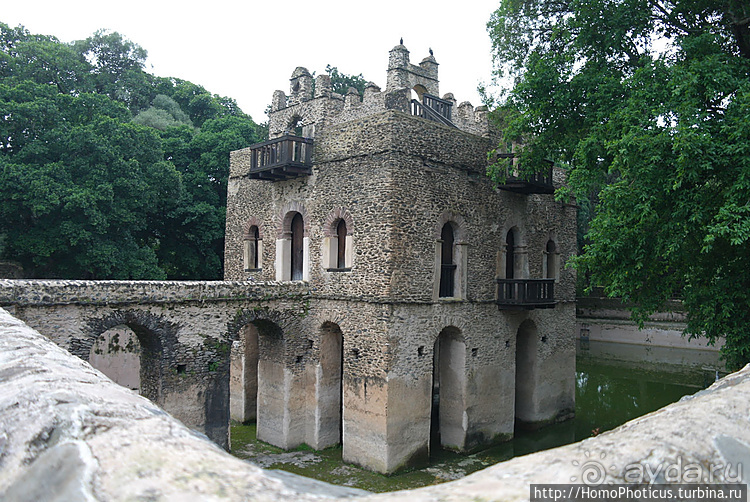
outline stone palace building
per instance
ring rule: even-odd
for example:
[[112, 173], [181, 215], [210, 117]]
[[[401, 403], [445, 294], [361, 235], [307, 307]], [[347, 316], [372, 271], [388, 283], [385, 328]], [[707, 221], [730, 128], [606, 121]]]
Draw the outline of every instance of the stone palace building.
[[457, 102], [451, 93], [439, 97], [438, 64], [431, 53], [416, 66], [403, 43], [390, 50], [385, 91], [370, 82], [362, 95], [352, 88], [345, 97], [333, 92], [328, 74], [314, 77], [302, 66], [292, 72], [289, 93], [275, 91], [271, 104], [269, 141], [232, 152], [227, 206], [225, 276], [226, 281], [303, 282], [311, 291], [302, 315], [288, 316], [264, 308], [244, 318], [239, 338], [232, 347], [230, 401], [232, 417], [242, 421], [256, 419], [258, 439], [287, 449], [306, 443], [317, 450], [341, 443], [344, 460], [386, 473], [424, 463], [435, 447], [470, 452], [511, 438], [517, 426], [536, 427], [573, 416], [575, 381], [575, 274], [565, 263], [576, 250], [576, 206], [554, 200], [553, 190], [562, 182], [563, 174], [546, 164], [533, 179], [512, 176], [500, 187], [486, 176], [487, 160], [499, 137], [484, 108]]

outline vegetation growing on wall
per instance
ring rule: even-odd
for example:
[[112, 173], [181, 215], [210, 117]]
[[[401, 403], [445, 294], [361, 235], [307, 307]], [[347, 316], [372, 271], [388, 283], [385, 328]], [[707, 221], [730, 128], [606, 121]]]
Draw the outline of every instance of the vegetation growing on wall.
[[499, 73], [514, 78], [514, 86], [501, 105], [508, 125], [505, 142], [523, 139], [527, 146], [522, 161], [530, 169], [546, 156], [570, 167], [570, 189], [582, 200], [596, 201], [582, 253], [575, 266], [595, 284], [604, 286], [607, 293], [634, 303], [634, 316], [641, 321], [673, 297], [681, 297], [688, 312], [688, 334], [716, 339], [726, 337], [724, 356], [733, 368], [750, 362], [750, 261], [747, 250], [750, 230], [750, 7], [742, 0], [542, 0], [503, 0], [488, 24]]
[[66, 45], [52, 36], [32, 34], [22, 27], [12, 28], [0, 22], [0, 258], [21, 263], [27, 276], [51, 278], [120, 279], [221, 279], [229, 152], [262, 140], [263, 129], [241, 111], [234, 100], [212, 94], [200, 86], [180, 79], [156, 77], [144, 71], [147, 51], [116, 33], [98, 31], [87, 39]]

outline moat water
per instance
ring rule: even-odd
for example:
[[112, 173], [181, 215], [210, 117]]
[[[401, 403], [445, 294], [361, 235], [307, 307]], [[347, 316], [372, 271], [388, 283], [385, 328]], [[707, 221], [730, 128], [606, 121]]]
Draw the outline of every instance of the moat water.
[[517, 431], [513, 441], [470, 455], [462, 455], [442, 450], [434, 454], [429, 467], [391, 476], [384, 476], [341, 462], [341, 448], [332, 448], [319, 452], [304, 448], [287, 452], [255, 440], [255, 426], [234, 424], [231, 431], [233, 454], [266, 468], [280, 469], [337, 484], [356, 487], [375, 492], [390, 491], [418, 487], [453, 480], [505, 460], [581, 440], [614, 428], [634, 418], [641, 416], [703, 389], [725, 374], [716, 352], [597, 342], [579, 344], [577, 355], [576, 382], [576, 419], [532, 432]]

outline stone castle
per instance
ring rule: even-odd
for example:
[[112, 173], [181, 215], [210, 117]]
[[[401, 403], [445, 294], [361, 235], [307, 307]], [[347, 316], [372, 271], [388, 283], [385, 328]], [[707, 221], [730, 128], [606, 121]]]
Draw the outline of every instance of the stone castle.
[[305, 443], [317, 449], [342, 444], [344, 460], [386, 473], [427, 461], [432, 449], [440, 447], [468, 452], [511, 438], [517, 425], [538, 426], [571, 416], [574, 409], [575, 347], [575, 275], [563, 265], [576, 250], [576, 207], [555, 200], [552, 193], [563, 177], [546, 165], [535, 178], [513, 177], [511, 153], [508, 181], [499, 187], [485, 175], [488, 154], [499, 140], [485, 108], [457, 102], [451, 93], [439, 97], [438, 63], [431, 53], [418, 66], [410, 63], [408, 50], [401, 43], [390, 51], [385, 91], [370, 82], [361, 97], [354, 88], [344, 97], [332, 92], [330, 78], [298, 66], [291, 75], [289, 95], [276, 90], [271, 104], [269, 141], [232, 153], [227, 206], [225, 277], [226, 281], [301, 282], [311, 289], [305, 315], [291, 320], [271, 314], [248, 317], [232, 350], [231, 415], [238, 420], [257, 419], [258, 438], [286, 449]]

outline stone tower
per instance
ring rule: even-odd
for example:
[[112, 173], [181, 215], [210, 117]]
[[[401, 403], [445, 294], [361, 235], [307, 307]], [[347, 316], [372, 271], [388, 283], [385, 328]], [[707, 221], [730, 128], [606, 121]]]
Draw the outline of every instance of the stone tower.
[[291, 76], [289, 96], [280, 90], [273, 93], [269, 141], [232, 153], [227, 208], [225, 279], [266, 281], [269, 289], [278, 281], [303, 281], [310, 289], [309, 313], [292, 319], [263, 309], [249, 320], [235, 358], [238, 375], [232, 388], [233, 415], [241, 420], [257, 417], [258, 438], [287, 449], [305, 443], [316, 449], [342, 443], [344, 460], [386, 473], [428, 461], [431, 450], [440, 447], [468, 452], [510, 439], [517, 424], [534, 427], [570, 417], [574, 409], [575, 347], [574, 271], [563, 266], [576, 250], [575, 207], [554, 200], [552, 192], [562, 177], [545, 165], [534, 179], [512, 178], [500, 188], [485, 176], [487, 153], [498, 143], [485, 108], [456, 102], [451, 93], [438, 98], [438, 63], [431, 54], [418, 65], [409, 63], [409, 51], [400, 43], [389, 54], [386, 91], [370, 83], [361, 97], [353, 90], [346, 97], [334, 94], [326, 74], [313, 79], [305, 68], [297, 68]]

